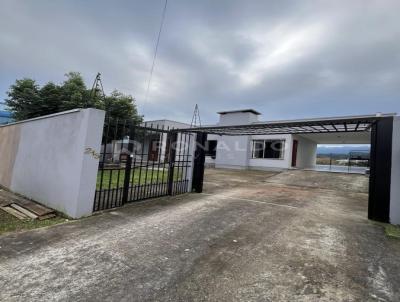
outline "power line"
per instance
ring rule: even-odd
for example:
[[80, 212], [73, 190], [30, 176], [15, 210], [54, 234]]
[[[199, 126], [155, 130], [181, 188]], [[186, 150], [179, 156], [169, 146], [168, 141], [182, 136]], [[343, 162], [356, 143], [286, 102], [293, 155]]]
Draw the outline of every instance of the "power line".
[[153, 58], [152, 65], [150, 71], [149, 79], [148, 80], [146, 92], [143, 106], [143, 110], [144, 112], [144, 107], [147, 101], [148, 96], [151, 82], [155, 64], [158, 51], [159, 44], [163, 26], [165, 18], [168, 1], [169, 0], [165, 0], [164, 8], [163, 9], [161, 21], [157, 39], [156, 44], [155, 50]]

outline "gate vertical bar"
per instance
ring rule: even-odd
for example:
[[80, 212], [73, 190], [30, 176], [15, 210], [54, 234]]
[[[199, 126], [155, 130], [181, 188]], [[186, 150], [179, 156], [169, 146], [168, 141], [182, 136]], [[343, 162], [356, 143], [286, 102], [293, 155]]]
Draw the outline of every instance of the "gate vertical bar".
[[[118, 169], [117, 180], [116, 196], [114, 203], [112, 206], [113, 207], [120, 206], [118, 205], [123, 204], [123, 201], [122, 201], [124, 189], [122, 189], [122, 193], [120, 189], [119, 190], [120, 185], [121, 171], [123, 169]], [[127, 121], [125, 120], [124, 120], [121, 137], [122, 135], [121, 147], [119, 151], [119, 166], [121, 163], [121, 155], [124, 148], [124, 139], [126, 132]], [[128, 141], [128, 145], [129, 147], [129, 143]], [[129, 123], [128, 126], [129, 128]]]
[[368, 211], [368, 218], [374, 220], [382, 222], [389, 222], [390, 204], [391, 167], [392, 163], [392, 143], [393, 121], [393, 117], [389, 117], [378, 120], [372, 127], [371, 132], [370, 170], [369, 196]]
[[[193, 173], [191, 173], [192, 175], [189, 176], [189, 173], [193, 171], [193, 165], [192, 161], [193, 157], [191, 153], [195, 150], [192, 148], [191, 141], [192, 135], [190, 132], [189, 134], [185, 134], [189, 136], [188, 140], [186, 156], [185, 178], [185, 193], [188, 192], [190, 192], [191, 188], [191, 185]], [[190, 186], [189, 188], [189, 184], [190, 182]]]
[[[157, 149], [158, 151], [157, 165], [157, 169], [156, 184], [157, 184], [155, 189], [157, 198], [159, 195], [160, 197], [160, 187], [159, 178], [160, 170], [162, 147], [162, 138], [164, 133], [162, 132], [157, 134], [159, 135], [159, 137]], [[164, 130], [164, 125], [162, 125], [161, 130]]]
[[168, 143], [169, 145], [169, 162], [168, 181], [168, 195], [173, 195], [174, 175], [174, 170], [176, 153], [177, 133], [178, 132], [171, 132], [170, 134], [170, 138]]
[[129, 126], [129, 133], [128, 152], [128, 156], [126, 162], [125, 171], [124, 182], [122, 200], [122, 205], [126, 203], [128, 200], [129, 188], [130, 180], [130, 176], [132, 165], [133, 152], [134, 146], [133, 142], [135, 135], [135, 129], [134, 124], [130, 123]]
[[94, 211], [101, 209], [101, 200], [103, 187], [104, 171], [107, 149], [107, 143], [110, 126], [110, 122], [111, 120], [109, 116], [107, 119], [106, 117], [105, 123], [103, 129], [102, 145], [101, 148], [103, 148], [103, 154], [101, 155], [102, 159], [99, 163], [99, 167], [101, 168], [100, 177], [100, 183], [98, 192], [99, 192], [97, 196], [96, 194], [94, 205]]
[[205, 145], [207, 138], [207, 133], [197, 133], [196, 136], [196, 147], [194, 163], [193, 172], [193, 179], [192, 186], [193, 190], [197, 193], [201, 193], [203, 190], [204, 171], [205, 165]]
[[[164, 153], [163, 164], [162, 181], [163, 179], [162, 190], [163, 194], [165, 194], [165, 192], [168, 192], [168, 174], [166, 176], [165, 173], [167, 159], [169, 163], [169, 151], [170, 153], [169, 146], [170, 148], [169, 144], [170, 136], [169, 127], [170, 126], [166, 127], [167, 133], [165, 134], [166, 138], [165, 143], [165, 148]], [[165, 179], [165, 175], [167, 178], [167, 179]]]

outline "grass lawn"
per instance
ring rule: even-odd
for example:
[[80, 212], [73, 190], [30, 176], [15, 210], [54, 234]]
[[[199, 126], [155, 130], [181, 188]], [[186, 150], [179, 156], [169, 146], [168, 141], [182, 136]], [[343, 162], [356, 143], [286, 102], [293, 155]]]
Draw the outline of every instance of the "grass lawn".
[[67, 221], [66, 219], [58, 216], [50, 219], [39, 221], [41, 220], [28, 220], [24, 221], [20, 220], [4, 211], [0, 209], [0, 234], [16, 231], [27, 230], [53, 225]]
[[[132, 184], [142, 184], [151, 182], [156, 183], [166, 182], [168, 178], [168, 169], [156, 169], [152, 170], [150, 167], [147, 171], [147, 177], [146, 174], [146, 169], [142, 169], [142, 172], [138, 167], [133, 174], [133, 169], [130, 176]], [[103, 189], [123, 187], [124, 180], [125, 174], [125, 170], [121, 169], [119, 172], [119, 178], [118, 175], [118, 170], [114, 170], [112, 171], [108, 170], [104, 170], [103, 175], [103, 183], [102, 187]], [[97, 180], [97, 189], [100, 189], [102, 171], [98, 171]], [[177, 180], [181, 174], [174, 170], [174, 179]], [[133, 176], [133, 182], [132, 179], [132, 174]], [[110, 176], [111, 178], [111, 184], [110, 181]]]
[[387, 236], [394, 238], [400, 239], [400, 226], [396, 225], [386, 225], [385, 228], [385, 232]]

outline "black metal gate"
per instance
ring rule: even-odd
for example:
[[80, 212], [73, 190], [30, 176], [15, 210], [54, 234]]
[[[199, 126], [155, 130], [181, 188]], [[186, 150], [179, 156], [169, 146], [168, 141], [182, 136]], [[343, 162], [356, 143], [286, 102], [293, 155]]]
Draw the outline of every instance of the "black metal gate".
[[107, 118], [104, 127], [94, 205], [94, 211], [108, 209], [121, 206], [125, 203], [163, 196], [180, 194], [188, 192], [191, 180], [194, 139], [194, 134], [186, 133], [180, 133], [178, 129], [171, 129], [163, 125], [153, 124], [135, 125], [129, 121], [120, 121]]

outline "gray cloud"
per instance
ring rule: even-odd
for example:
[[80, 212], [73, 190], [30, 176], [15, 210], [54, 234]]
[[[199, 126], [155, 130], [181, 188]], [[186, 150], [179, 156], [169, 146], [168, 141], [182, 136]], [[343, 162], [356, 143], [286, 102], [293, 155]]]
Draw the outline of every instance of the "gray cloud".
[[22, 1], [3, 0], [0, 12], [0, 96], [5, 97], [5, 91], [14, 80], [25, 76], [35, 78], [40, 84], [49, 80], [60, 82], [67, 71], [80, 71], [89, 85], [98, 71], [102, 72], [106, 90], [118, 89], [137, 98], [139, 108], [149, 118], [166, 118], [190, 121], [195, 102], [199, 104], [203, 120], [210, 123], [216, 120], [216, 110], [254, 107], [264, 113], [263, 119], [293, 118], [368, 113], [380, 111], [392, 112], [399, 110], [400, 24], [397, 14], [400, 8], [399, 1], [196, 1], [170, 0], [148, 102], [143, 102], [163, 5], [163, 1]]

